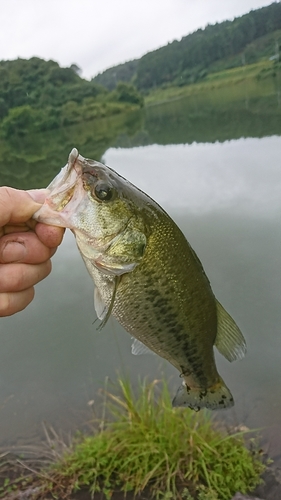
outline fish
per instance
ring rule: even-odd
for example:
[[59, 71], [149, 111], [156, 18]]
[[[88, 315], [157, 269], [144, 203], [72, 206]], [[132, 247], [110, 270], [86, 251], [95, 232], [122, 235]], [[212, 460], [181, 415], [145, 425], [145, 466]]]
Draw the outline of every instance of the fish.
[[171, 404], [176, 407], [183, 406], [197, 411], [202, 408], [215, 409], [230, 408], [234, 403], [233, 396], [218, 372], [214, 356], [214, 345], [229, 362], [242, 359], [246, 351], [246, 342], [238, 326], [216, 298], [199, 258], [178, 226], [158, 203], [111, 168], [97, 161], [83, 158], [74, 147], [69, 156], [68, 161], [48, 187], [49, 192], [44, 203], [34, 216], [37, 221], [70, 229], [74, 234], [78, 248], [95, 285], [94, 292], [95, 309], [102, 328], [112, 314], [134, 339], [132, 353], [136, 355], [151, 352], [165, 359], [179, 371], [182, 381]]

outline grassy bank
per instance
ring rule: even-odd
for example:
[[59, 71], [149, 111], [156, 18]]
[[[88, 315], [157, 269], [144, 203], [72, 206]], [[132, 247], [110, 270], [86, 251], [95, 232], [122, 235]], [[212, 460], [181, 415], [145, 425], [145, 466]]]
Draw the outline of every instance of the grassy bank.
[[155, 381], [151, 383], [145, 382], [139, 385], [136, 395], [127, 381], [119, 380], [114, 392], [105, 391], [106, 406], [105, 412], [109, 418], [102, 418], [92, 435], [80, 435], [68, 450], [61, 455], [54, 463], [45, 470], [32, 473], [23, 479], [18, 478], [7, 482], [2, 488], [0, 497], [8, 499], [9, 493], [13, 492], [13, 500], [17, 491], [29, 490], [34, 500], [45, 499], [49, 494], [53, 498], [65, 499], [72, 498], [75, 491], [85, 488], [95, 496], [102, 492], [107, 500], [111, 498], [114, 491], [132, 492], [137, 495], [145, 490], [149, 492], [149, 498], [168, 499], [228, 500], [238, 491], [245, 493], [253, 490], [260, 481], [260, 475], [264, 469], [258, 454], [252, 449], [254, 441], [247, 438], [248, 446], [245, 445], [245, 434], [240, 432], [231, 434], [214, 425], [209, 412], [196, 413], [186, 409], [172, 409], [170, 401], [170, 396], [166, 385]]
[[[170, 86], [154, 89], [145, 98], [145, 106], [149, 106], [155, 104], [194, 95], [208, 93], [220, 89], [237, 88], [237, 92], [240, 96], [241, 91], [245, 91], [246, 84], [250, 91], [255, 91], [260, 80], [269, 79], [269, 85], [272, 85], [272, 79], [277, 76], [275, 67], [281, 73], [280, 63], [279, 68], [270, 61], [265, 60], [254, 64], [242, 66], [231, 69], [225, 70], [215, 73], [208, 74], [205, 79], [196, 83], [180, 87], [178, 86]], [[259, 90], [258, 95], [261, 95]]]

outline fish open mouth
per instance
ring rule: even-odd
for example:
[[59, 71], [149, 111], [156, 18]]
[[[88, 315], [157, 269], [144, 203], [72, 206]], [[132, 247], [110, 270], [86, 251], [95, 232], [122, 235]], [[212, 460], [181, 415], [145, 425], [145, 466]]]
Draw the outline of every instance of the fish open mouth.
[[77, 149], [73, 148], [69, 156], [67, 164], [63, 167], [59, 173], [48, 186], [49, 193], [40, 209], [34, 214], [33, 218], [40, 222], [48, 224], [71, 228], [71, 226], [67, 216], [70, 212], [73, 212], [80, 202], [84, 192], [81, 176], [82, 176], [82, 167], [83, 157], [79, 155]]
[[81, 167], [79, 167], [79, 162], [77, 162], [79, 154], [76, 148], [73, 148], [69, 155], [68, 162], [61, 170], [57, 176], [56, 176], [46, 189], [50, 189], [50, 195], [46, 199], [46, 201], [49, 205], [53, 209], [59, 212], [69, 203], [73, 196], [75, 189], [75, 187], [81, 174]]

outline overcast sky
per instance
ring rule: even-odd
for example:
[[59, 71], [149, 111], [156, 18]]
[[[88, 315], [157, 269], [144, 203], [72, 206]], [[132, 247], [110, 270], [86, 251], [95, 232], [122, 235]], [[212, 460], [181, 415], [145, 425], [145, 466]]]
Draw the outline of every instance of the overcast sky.
[[74, 62], [82, 69], [84, 78], [90, 78], [112, 66], [141, 56], [147, 52], [188, 34], [201, 27], [228, 19], [232, 19], [254, 9], [269, 5], [273, 0], [260, 0], [0, 0], [1, 13], [0, 46], [0, 60], [27, 58], [34, 56], [57, 61], [62, 66], [69, 66]]

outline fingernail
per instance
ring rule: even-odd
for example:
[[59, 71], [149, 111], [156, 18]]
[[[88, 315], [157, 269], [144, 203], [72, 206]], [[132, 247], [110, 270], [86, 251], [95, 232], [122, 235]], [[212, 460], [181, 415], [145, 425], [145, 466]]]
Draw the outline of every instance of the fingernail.
[[25, 259], [27, 252], [24, 244], [18, 242], [10, 241], [6, 243], [6, 244], [2, 251], [1, 260], [5, 263], [19, 262]]

